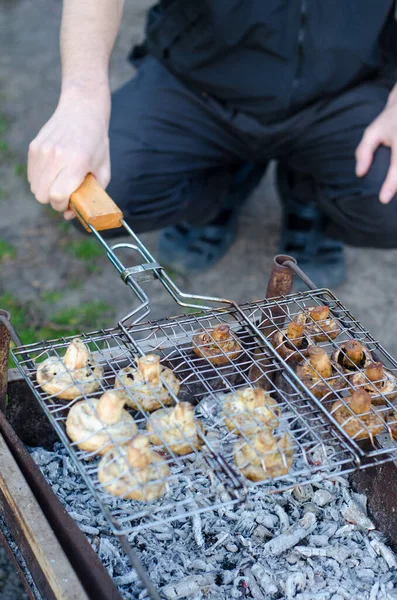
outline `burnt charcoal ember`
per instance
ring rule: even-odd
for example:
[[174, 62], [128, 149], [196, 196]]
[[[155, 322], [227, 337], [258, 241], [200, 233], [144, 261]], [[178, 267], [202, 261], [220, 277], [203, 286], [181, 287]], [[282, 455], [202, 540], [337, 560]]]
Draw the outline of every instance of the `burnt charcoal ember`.
[[[294, 489], [274, 495], [267, 494], [268, 487], [253, 486], [244, 504], [233, 506], [220, 506], [213, 510], [171, 522], [158, 522], [153, 528], [130, 534], [129, 540], [140, 556], [154, 583], [166, 600], [366, 600], [397, 600], [397, 557], [374, 528], [366, 512], [366, 497], [351, 491], [347, 478], [335, 473], [330, 480], [314, 483], [306, 489], [297, 481]], [[81, 528], [118, 586], [125, 600], [147, 600], [148, 596], [111, 531], [108, 524], [62, 445], [57, 443], [52, 453], [41, 448], [27, 448], [66, 508]], [[188, 491], [183, 480], [174, 494], [188, 498], [191, 508], [200, 507], [204, 486], [209, 484], [204, 471], [203, 476], [192, 482]], [[106, 496], [110, 510], [119, 512], [121, 518], [128, 518], [139, 505], [131, 501]], [[219, 502], [225, 493], [219, 490]], [[212, 406], [207, 402], [206, 408], [210, 411]]]

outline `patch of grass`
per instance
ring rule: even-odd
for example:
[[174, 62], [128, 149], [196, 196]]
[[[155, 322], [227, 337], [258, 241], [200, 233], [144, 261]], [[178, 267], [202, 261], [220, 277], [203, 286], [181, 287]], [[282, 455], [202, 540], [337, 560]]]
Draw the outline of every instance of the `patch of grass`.
[[[69, 233], [70, 231], [70, 225], [67, 221], [63, 220], [59, 222], [57, 226], [61, 233]], [[52, 213], [54, 213], [53, 209], [51, 209], [52, 211]], [[53, 214], [52, 215], [53, 217]]]
[[5, 241], [0, 239], [0, 264], [5, 262], [7, 261], [14, 260], [16, 256], [16, 249], [12, 245]]
[[48, 292], [43, 292], [41, 296], [43, 300], [49, 304], [55, 304], [61, 300], [63, 296], [62, 292], [56, 291], [46, 291]]
[[112, 308], [104, 302], [96, 301], [62, 309], [52, 316], [51, 321], [55, 325], [67, 328], [72, 328], [78, 325], [81, 332], [81, 327], [83, 324], [85, 328], [95, 329], [105, 327], [107, 324], [107, 319], [112, 313]]
[[8, 196], [8, 192], [7, 194], [6, 190], [0, 189], [0, 201], [1, 201], [7, 198]]
[[18, 177], [25, 179], [27, 178], [27, 167], [26, 163], [16, 163], [14, 167], [14, 174]]
[[4, 140], [0, 139], [0, 154], [3, 156], [9, 156], [10, 154], [9, 143]]
[[0, 308], [7, 311], [11, 314], [11, 321], [16, 330], [21, 335], [23, 329], [26, 329], [29, 325], [29, 318], [26, 309], [20, 301], [14, 296], [10, 293], [6, 292], [0, 295]]
[[74, 278], [71, 278], [67, 283], [66, 289], [71, 290], [78, 290], [82, 288], [84, 284], [85, 280], [80, 278], [76, 278], [78, 277]]
[[[11, 322], [21, 339], [22, 343], [27, 344], [37, 341], [35, 328], [30, 325], [28, 314], [26, 307], [11, 294], [6, 292], [0, 295], [0, 308], [7, 311], [11, 314]], [[15, 363], [10, 356], [8, 363], [10, 368], [15, 367]]]
[[68, 252], [80, 260], [85, 262], [89, 262], [94, 260], [104, 255], [103, 249], [98, 242], [94, 239], [85, 239], [80, 241], [73, 241], [68, 244], [67, 247]]
[[[70, 336], [76, 336], [87, 330], [100, 329], [109, 325], [109, 321], [113, 314], [112, 308], [103, 302], [91, 302], [59, 310], [45, 322], [43, 315], [38, 315], [30, 303], [24, 303], [11, 294], [7, 292], [0, 295], [0, 308], [11, 313], [11, 321], [21, 339], [23, 344], [29, 344], [45, 340]], [[10, 358], [9, 367], [15, 366]]]

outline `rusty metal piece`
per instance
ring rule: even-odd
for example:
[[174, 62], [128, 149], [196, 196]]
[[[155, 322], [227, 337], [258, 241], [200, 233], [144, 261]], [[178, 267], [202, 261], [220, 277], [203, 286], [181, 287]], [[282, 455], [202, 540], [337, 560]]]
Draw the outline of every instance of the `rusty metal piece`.
[[294, 273], [292, 269], [292, 265], [297, 266], [297, 262], [293, 257], [286, 255], [276, 255], [273, 260], [273, 263], [268, 283], [266, 294], [266, 298], [272, 298], [290, 294], [292, 289]]
[[[266, 293], [266, 298], [269, 299], [288, 295], [291, 293], [293, 283], [294, 273], [289, 264], [297, 266], [296, 260], [292, 257], [285, 255], [278, 255], [274, 257], [272, 269], [270, 275]], [[271, 324], [271, 321], [279, 321], [279, 326], [281, 327], [283, 315], [285, 314], [280, 307], [274, 306], [269, 312], [269, 317], [262, 322], [260, 326], [261, 331], [263, 331], [267, 337], [271, 335], [277, 327]]]
[[[388, 542], [395, 552], [397, 549], [397, 521], [395, 518], [395, 510], [397, 494], [397, 468], [395, 462], [389, 462], [387, 463], [378, 465], [364, 469], [361, 469], [349, 475], [350, 482], [354, 490], [367, 496], [368, 500], [368, 514], [374, 522], [377, 529], [383, 533], [387, 538]], [[367, 443], [369, 448], [370, 441], [365, 441], [363, 444]]]
[[[296, 260], [288, 255], [275, 255], [267, 287], [266, 298], [272, 298], [287, 295], [291, 293], [293, 281], [294, 273], [289, 264], [297, 265]], [[258, 348], [255, 352], [255, 362], [260, 364], [261, 370], [255, 363], [251, 368], [249, 374], [249, 380], [257, 386], [261, 387], [268, 391], [270, 385], [268, 379], [262, 374], [271, 368], [269, 361], [266, 357], [261, 358], [261, 352]], [[276, 328], [272, 325], [271, 320], [283, 316], [282, 310], [277, 307], [273, 307], [268, 313], [268, 318], [265, 318], [260, 325], [260, 329], [268, 338], [272, 335]]]
[[7, 325], [10, 321], [10, 314], [6, 311], [0, 309], [0, 410], [5, 414], [6, 406], [6, 401], [8, 378], [8, 362], [10, 342], [10, 333]]

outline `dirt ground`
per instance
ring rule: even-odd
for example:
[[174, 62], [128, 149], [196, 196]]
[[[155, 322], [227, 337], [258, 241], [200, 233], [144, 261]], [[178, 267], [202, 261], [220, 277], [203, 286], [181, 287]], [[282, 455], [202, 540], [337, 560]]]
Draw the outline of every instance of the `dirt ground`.
[[[43, 335], [50, 337], [105, 325], [112, 325], [135, 305], [135, 299], [96, 245], [65, 225], [60, 217], [35, 202], [26, 183], [26, 157], [28, 144], [55, 108], [59, 91], [60, 75], [58, 37], [61, 9], [61, 0], [2, 0], [0, 7], [0, 305], [11, 310], [26, 342]], [[279, 204], [271, 170], [243, 211], [239, 238], [227, 256], [209, 272], [191, 279], [177, 281], [185, 291], [210, 294], [242, 301], [264, 297], [272, 256], [277, 253], [280, 216]], [[393, 325], [397, 294], [396, 262], [397, 251], [347, 249], [349, 280], [336, 292], [352, 311], [386, 346], [393, 353], [397, 355], [397, 343]], [[117, 87], [134, 74], [125, 57], [132, 44], [142, 38], [145, 11], [151, 3], [147, 0], [127, 0], [121, 31], [112, 59], [111, 76], [112, 88]], [[152, 317], [177, 314], [180, 310], [159, 284], [151, 283], [146, 288], [152, 300]], [[156, 234], [141, 236], [153, 253], [156, 247]], [[18, 595], [6, 595], [1, 591], [2, 600], [15, 599]]]

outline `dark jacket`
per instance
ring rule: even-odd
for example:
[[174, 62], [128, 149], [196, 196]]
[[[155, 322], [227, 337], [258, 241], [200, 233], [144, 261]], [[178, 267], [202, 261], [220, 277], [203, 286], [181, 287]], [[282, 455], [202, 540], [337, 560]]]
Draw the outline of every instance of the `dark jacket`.
[[245, 112], [269, 118], [292, 112], [320, 98], [335, 94], [363, 79], [376, 76], [390, 60], [385, 53], [385, 40], [391, 40], [391, 56], [397, 43], [395, 31], [394, 0], [168, 0], [164, 0], [150, 11], [146, 31], [146, 48], [187, 84], [229, 105]]

